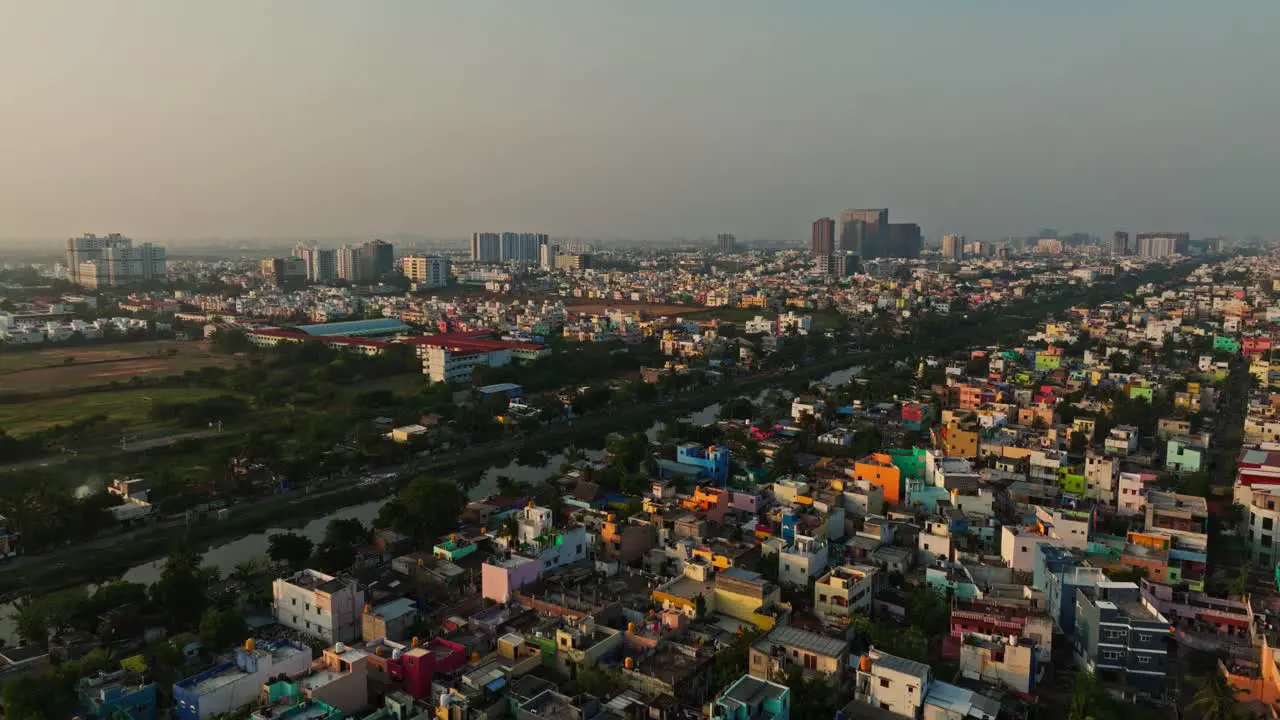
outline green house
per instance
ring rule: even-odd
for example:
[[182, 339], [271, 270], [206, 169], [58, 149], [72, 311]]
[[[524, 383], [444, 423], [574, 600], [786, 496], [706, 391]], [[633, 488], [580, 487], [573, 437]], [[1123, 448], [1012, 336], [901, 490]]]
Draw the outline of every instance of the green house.
[[1042, 371], [1053, 370], [1057, 369], [1061, 367], [1062, 355], [1051, 355], [1043, 352], [1036, 354], [1035, 363], [1036, 370]]
[[1130, 390], [1130, 399], [1136, 400], [1141, 399], [1149, 402], [1153, 402], [1153, 388], [1149, 387], [1132, 387]]
[[1233, 337], [1215, 335], [1213, 339], [1213, 348], [1215, 351], [1219, 350], [1232, 353], [1238, 353], [1241, 348], [1239, 341]]
[[1058, 472], [1059, 484], [1061, 490], [1065, 493], [1082, 497], [1085, 493], [1085, 477], [1079, 468], [1060, 468]]
[[925, 461], [926, 451], [921, 448], [911, 448], [907, 449], [886, 449], [885, 454], [889, 455], [892, 464], [900, 470], [904, 481], [909, 480], [923, 480], [925, 471]]

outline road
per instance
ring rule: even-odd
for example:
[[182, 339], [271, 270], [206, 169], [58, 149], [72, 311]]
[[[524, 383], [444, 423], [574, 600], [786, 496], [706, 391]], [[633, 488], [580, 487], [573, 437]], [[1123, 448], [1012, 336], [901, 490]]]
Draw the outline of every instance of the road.
[[[121, 449], [118, 445], [114, 450], [106, 452], [97, 452], [92, 455], [131, 453], [172, 445], [184, 440], [206, 438], [218, 435], [222, 432], [215, 428], [167, 435], [159, 437], [128, 442]], [[65, 453], [59, 455], [40, 458], [10, 464], [0, 465], [0, 473], [16, 471], [48, 468], [63, 464], [74, 458], [81, 457], [76, 453]]]

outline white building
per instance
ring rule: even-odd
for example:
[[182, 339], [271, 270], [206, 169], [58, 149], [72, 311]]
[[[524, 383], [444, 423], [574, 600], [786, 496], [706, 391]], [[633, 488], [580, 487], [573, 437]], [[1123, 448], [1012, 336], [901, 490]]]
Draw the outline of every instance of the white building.
[[449, 285], [451, 278], [451, 266], [449, 258], [441, 256], [405, 256], [402, 262], [402, 267], [404, 275], [419, 288], [437, 288]]
[[919, 718], [932, 681], [932, 670], [928, 665], [874, 650], [861, 657], [858, 668], [854, 696], [860, 701], [898, 715], [911, 718]]
[[797, 534], [791, 545], [780, 552], [778, 577], [781, 583], [797, 587], [807, 587], [810, 580], [824, 573], [828, 564], [828, 545], [824, 540]]
[[308, 569], [300, 571], [289, 577], [275, 580], [273, 584], [273, 615], [279, 623], [329, 643], [357, 641], [361, 636], [362, 613], [365, 602], [365, 593], [354, 579], [336, 577]]
[[307, 673], [312, 664], [312, 651], [305, 645], [286, 640], [257, 644], [250, 640], [244, 647], [236, 649], [230, 662], [226, 662], [173, 684], [173, 695], [177, 718], [202, 720], [216, 716], [228, 716], [258, 700], [264, 684], [279, 676], [298, 677]]
[[837, 566], [817, 580], [814, 587], [814, 610], [820, 617], [837, 618], [847, 618], [851, 613], [860, 612], [870, 614], [874, 592], [875, 582], [879, 569], [868, 565]]
[[1109, 436], [1104, 440], [1104, 448], [1107, 453], [1126, 456], [1138, 450], [1139, 432], [1135, 426], [1119, 426], [1111, 429]]
[[1105, 504], [1114, 506], [1116, 499], [1116, 483], [1118, 474], [1119, 464], [1116, 460], [1089, 452], [1086, 457], [1085, 464], [1086, 498], [1095, 500]]

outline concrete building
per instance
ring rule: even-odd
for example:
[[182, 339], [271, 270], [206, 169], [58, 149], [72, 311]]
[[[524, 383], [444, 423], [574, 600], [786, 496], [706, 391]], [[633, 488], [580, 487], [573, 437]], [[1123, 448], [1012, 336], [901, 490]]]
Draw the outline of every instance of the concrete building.
[[492, 557], [483, 564], [481, 570], [482, 596], [497, 603], [505, 603], [509, 601], [513, 592], [539, 579], [542, 572], [542, 563], [535, 559], [514, 555], [504, 557]]
[[737, 247], [736, 238], [733, 234], [727, 233], [721, 233], [717, 235], [717, 249], [720, 254], [731, 254], [736, 252]]
[[1131, 582], [1100, 582], [1095, 585], [1077, 588], [1075, 628], [1073, 639], [1074, 656], [1078, 666], [1091, 672], [1110, 670], [1121, 674], [1127, 685], [1157, 697], [1164, 694], [1169, 656], [1170, 623], [1141, 595], [1139, 586]]
[[784, 549], [779, 552], [778, 576], [781, 583], [794, 587], [807, 588], [809, 581], [822, 575], [827, 570], [829, 546], [824, 539], [796, 534], [792, 542]]
[[927, 665], [872, 649], [859, 660], [854, 690], [855, 700], [907, 718], [920, 718], [933, 679], [931, 668]]
[[834, 568], [818, 579], [814, 587], [814, 612], [821, 618], [835, 620], [846, 620], [852, 613], [859, 612], [870, 614], [879, 574], [878, 567], [866, 565], [844, 565]]
[[787, 686], [764, 679], [759, 679], [748, 674], [741, 677], [718, 695], [707, 707], [705, 715], [710, 720], [790, 720], [790, 690]]
[[487, 264], [494, 264], [502, 262], [501, 241], [498, 233], [473, 233], [470, 248], [470, 258], [473, 262]]
[[835, 220], [829, 217], [824, 217], [813, 222], [812, 227], [810, 250], [811, 254], [814, 258], [828, 258], [835, 253]]
[[325, 649], [320, 660], [311, 667], [309, 672], [293, 681], [292, 685], [303, 701], [322, 703], [349, 714], [363, 710], [368, 703], [369, 654], [364, 651], [337, 642], [334, 646]]
[[310, 569], [300, 571], [289, 577], [275, 580], [273, 584], [273, 614], [278, 623], [329, 643], [354, 642], [359, 639], [362, 631], [362, 612], [365, 602], [365, 592], [354, 579], [335, 577]]
[[133, 240], [115, 232], [106, 236], [87, 234], [81, 237], [68, 239], [66, 245], [67, 266], [70, 280], [86, 287], [97, 288], [161, 280], [166, 276], [166, 248], [146, 243], [135, 246]]
[[785, 673], [792, 667], [798, 667], [807, 672], [815, 673], [827, 679], [839, 678], [844, 672], [849, 641], [788, 626], [780, 626], [773, 629], [769, 634], [753, 643], [749, 653], [749, 675], [762, 679], [769, 679]]
[[514, 360], [535, 360], [550, 355], [550, 349], [540, 344], [491, 339], [491, 331], [476, 331], [423, 336], [409, 339], [406, 343], [414, 346], [423, 364], [423, 373], [434, 382], [466, 382], [470, 380], [476, 367], [484, 366], [499, 367], [510, 364]]
[[307, 280], [313, 283], [331, 283], [338, 279], [337, 269], [337, 251], [330, 249], [322, 249], [312, 245], [299, 244], [293, 254], [304, 262], [307, 272]]
[[962, 675], [969, 679], [1001, 685], [1020, 693], [1029, 694], [1033, 692], [1038, 672], [1035, 643], [1029, 639], [968, 633], [961, 640], [960, 668]]
[[942, 255], [944, 259], [955, 261], [961, 260], [963, 256], [963, 249], [965, 242], [964, 236], [953, 234], [943, 235], [942, 242]]
[[180, 720], [202, 720], [221, 714], [230, 714], [256, 701], [264, 684], [270, 679], [280, 676], [296, 677], [306, 673], [312, 665], [312, 652], [307, 646], [289, 641], [256, 644], [251, 640], [243, 647], [235, 650], [232, 660], [174, 684], [173, 691], [176, 717]]
[[419, 288], [437, 288], [449, 286], [451, 280], [451, 266], [449, 258], [441, 256], [414, 255], [404, 257], [402, 261], [402, 269], [405, 276]]
[[416, 603], [408, 598], [399, 598], [377, 606], [365, 605], [361, 620], [362, 625], [361, 638], [366, 642], [382, 639], [397, 641], [407, 640], [411, 629], [415, 624], [419, 615]]
[[847, 209], [840, 214], [840, 235], [837, 253], [852, 254], [859, 256], [863, 261], [885, 256], [889, 234], [888, 209]]

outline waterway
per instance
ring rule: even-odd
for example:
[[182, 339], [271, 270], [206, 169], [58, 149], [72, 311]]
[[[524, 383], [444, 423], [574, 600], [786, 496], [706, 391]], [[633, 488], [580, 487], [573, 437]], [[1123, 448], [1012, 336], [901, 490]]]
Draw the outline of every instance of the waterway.
[[[267, 551], [269, 535], [285, 532], [299, 533], [318, 543], [322, 540], [329, 521], [341, 519], [355, 519], [367, 526], [371, 524], [388, 498], [349, 507], [315, 518], [300, 529], [279, 527], [271, 528], [211, 547], [203, 556], [203, 564], [218, 568], [225, 578], [241, 562], [264, 560]], [[485, 497], [497, 491], [499, 477], [505, 476], [519, 482], [535, 484], [555, 476], [566, 458], [563, 453], [550, 456], [542, 466], [523, 466], [513, 461], [504, 466], [492, 466], [485, 471], [481, 481], [470, 493], [473, 498]], [[132, 567], [122, 575], [121, 580], [149, 585], [158, 581], [166, 561], [162, 558]], [[13, 603], [0, 604], [0, 639], [10, 646], [17, 642], [14, 620], [16, 608]], [[698, 426], [716, 421], [722, 405], [715, 402], [682, 418]], [[829, 385], [843, 385], [859, 372], [860, 368], [852, 367], [825, 375], [820, 381]], [[658, 420], [645, 432], [652, 441], [664, 424]], [[603, 451], [586, 450], [584, 454], [590, 459], [597, 460], [604, 458]], [[759, 402], [768, 391], [758, 392], [752, 400]]]

